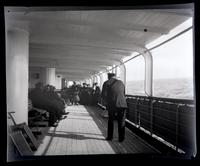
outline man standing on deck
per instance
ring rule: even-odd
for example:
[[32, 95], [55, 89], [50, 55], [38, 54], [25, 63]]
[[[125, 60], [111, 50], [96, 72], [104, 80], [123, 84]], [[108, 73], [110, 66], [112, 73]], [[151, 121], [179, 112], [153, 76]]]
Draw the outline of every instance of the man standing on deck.
[[102, 98], [106, 103], [106, 107], [108, 111], [108, 125], [107, 140], [112, 140], [113, 138], [113, 130], [115, 117], [117, 119], [118, 125], [118, 133], [119, 137], [118, 138], [119, 142], [122, 142], [125, 138], [125, 118], [127, 106], [125, 95], [125, 87], [122, 81], [115, 78], [115, 74], [113, 73], [108, 73], [108, 80], [105, 82], [104, 82], [101, 96]]

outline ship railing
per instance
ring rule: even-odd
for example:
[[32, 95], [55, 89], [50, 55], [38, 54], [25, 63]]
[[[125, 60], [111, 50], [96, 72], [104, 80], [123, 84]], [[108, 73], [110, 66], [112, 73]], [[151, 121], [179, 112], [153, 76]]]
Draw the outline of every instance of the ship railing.
[[193, 153], [195, 148], [194, 149], [195, 133], [195, 104], [194, 100], [180, 99], [167, 98], [153, 97], [142, 96], [130, 95], [126, 95], [128, 107], [126, 116], [127, 120], [134, 124], [137, 128], [145, 130], [147, 134], [148, 133], [153, 137], [161, 140], [173, 148], [178, 152], [187, 153]]
[[[189, 155], [195, 151], [195, 119], [196, 121], [195, 112], [195, 104], [194, 100], [182, 99], [167, 98], [155, 97], [142, 96], [130, 95], [126, 95], [127, 100], [128, 108], [126, 112], [126, 120], [130, 124], [146, 133], [165, 144], [179, 153], [185, 153], [189, 154]], [[106, 110], [105, 104], [101, 100], [98, 104], [102, 109]]]

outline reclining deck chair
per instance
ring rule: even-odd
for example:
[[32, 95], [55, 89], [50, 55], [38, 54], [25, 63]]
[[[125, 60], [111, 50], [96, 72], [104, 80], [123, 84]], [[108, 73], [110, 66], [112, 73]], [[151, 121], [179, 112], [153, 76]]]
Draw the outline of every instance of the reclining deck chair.
[[[9, 117], [12, 121], [14, 125], [10, 126], [9, 127], [9, 134], [13, 142], [20, 153], [21, 154], [29, 154], [30, 150], [32, 151], [30, 152], [37, 150], [39, 143], [36, 139], [29, 127], [28, 127], [26, 123], [22, 123], [18, 124], [16, 123], [13, 116], [11, 115], [16, 112], [8, 112]], [[25, 151], [22, 150], [25, 149]]]
[[14, 131], [16, 132], [12, 132], [9, 134], [14, 144], [21, 156], [33, 155], [33, 152], [30, 147], [28, 143], [24, 137], [21, 131]]

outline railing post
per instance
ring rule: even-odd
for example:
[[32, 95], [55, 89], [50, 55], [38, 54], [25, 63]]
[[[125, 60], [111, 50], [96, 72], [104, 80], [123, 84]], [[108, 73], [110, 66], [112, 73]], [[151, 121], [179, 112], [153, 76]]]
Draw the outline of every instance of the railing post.
[[154, 101], [151, 97], [150, 102], [150, 115], [151, 113], [150, 118], [150, 125], [151, 125], [150, 127], [151, 137], [153, 133], [153, 115], [154, 111], [153, 113], [153, 107]]
[[180, 105], [178, 103], [176, 110], [176, 151], [178, 151], [178, 141], [179, 127], [179, 109]]
[[138, 107], [139, 103], [138, 105], [139, 97], [137, 100], [137, 106], [136, 104], [137, 107], [136, 108], [138, 116], [138, 125], [140, 129], [140, 109], [138, 109]]
[[135, 124], [137, 125], [138, 120], [137, 109], [138, 98], [136, 98], [136, 102], [134, 110], [135, 116]]
[[120, 78], [123, 82], [126, 88], [126, 67], [124, 63], [121, 63], [120, 68]]
[[143, 56], [145, 60], [145, 93], [149, 96], [153, 96], [153, 59], [151, 53], [148, 51], [146, 51], [143, 55]]

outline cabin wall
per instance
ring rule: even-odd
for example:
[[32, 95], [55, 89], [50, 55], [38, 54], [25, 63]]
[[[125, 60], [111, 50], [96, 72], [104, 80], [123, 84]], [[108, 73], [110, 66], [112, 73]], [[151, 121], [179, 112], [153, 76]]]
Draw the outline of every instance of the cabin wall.
[[17, 123], [27, 122], [28, 120], [28, 69], [29, 47], [29, 34], [27, 31], [20, 29], [15, 28], [17, 29], [11, 29], [7, 30], [6, 35], [6, 70], [7, 102], [7, 110], [8, 112], [13, 111], [15, 111], [14, 117]]

